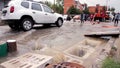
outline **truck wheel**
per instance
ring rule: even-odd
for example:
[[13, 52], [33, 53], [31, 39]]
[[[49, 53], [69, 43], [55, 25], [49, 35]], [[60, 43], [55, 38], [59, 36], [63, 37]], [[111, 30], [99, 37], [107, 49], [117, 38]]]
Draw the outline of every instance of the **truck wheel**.
[[33, 21], [29, 18], [24, 18], [23, 20], [22, 18], [21, 26], [24, 31], [28, 31], [32, 29], [33, 25]]
[[61, 27], [63, 24], [63, 20], [59, 18], [56, 23], [57, 28], [58, 27]]
[[20, 29], [20, 25], [19, 24], [11, 23], [12, 24], [8, 24], [11, 29], [14, 30], [19, 30]]

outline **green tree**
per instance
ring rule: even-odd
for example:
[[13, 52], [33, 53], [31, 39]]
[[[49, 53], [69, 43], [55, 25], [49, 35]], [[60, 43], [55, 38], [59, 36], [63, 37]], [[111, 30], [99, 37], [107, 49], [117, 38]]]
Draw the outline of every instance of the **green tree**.
[[114, 12], [115, 10], [114, 6], [113, 8], [112, 6], [111, 11]]
[[53, 3], [52, 8], [53, 8], [55, 12], [62, 14], [63, 14], [63, 6], [62, 5], [54, 4]]
[[110, 11], [114, 12], [115, 10], [115, 8], [113, 7], [111, 8], [109, 8], [108, 11]]
[[45, 1], [45, 4], [50, 7], [52, 7], [52, 3], [47, 1]]
[[62, 5], [59, 5], [59, 6], [58, 10], [59, 8], [58, 13], [63, 14], [63, 10], [64, 10]]
[[87, 8], [84, 10], [82, 11], [86, 14], [89, 14], [90, 13], [88, 8]]
[[55, 4], [56, 8], [55, 7], [56, 11], [57, 12], [63, 14], [63, 9], [64, 11], [63, 6], [63, 0], [56, 0], [56, 6]]
[[55, 5], [55, 2], [53, 5], [51, 2], [45, 1], [45, 4], [52, 8], [55, 12], [62, 14], [63, 14], [63, 5], [61, 3], [64, 1], [62, 0], [54, 0], [57, 1]]
[[81, 12], [81, 11], [73, 6], [72, 6], [68, 9], [67, 14], [80, 14]]
[[63, 5], [63, 0], [56, 0], [57, 4], [64, 6]]
[[110, 7], [109, 9], [108, 7], [108, 11], [111, 11]]

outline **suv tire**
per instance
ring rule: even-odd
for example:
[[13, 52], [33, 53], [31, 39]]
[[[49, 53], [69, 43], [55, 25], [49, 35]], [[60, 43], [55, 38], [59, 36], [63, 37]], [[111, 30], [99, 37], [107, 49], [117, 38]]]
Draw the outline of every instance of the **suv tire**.
[[25, 31], [31, 30], [33, 27], [33, 20], [32, 20], [29, 18], [24, 18], [23, 20], [22, 18], [21, 25], [22, 29]]
[[61, 27], [63, 24], [63, 20], [59, 18], [56, 22], [56, 26], [59, 27]]
[[11, 23], [9, 24], [8, 24], [11, 29], [14, 30], [19, 30], [20, 29], [20, 25], [19, 24]]

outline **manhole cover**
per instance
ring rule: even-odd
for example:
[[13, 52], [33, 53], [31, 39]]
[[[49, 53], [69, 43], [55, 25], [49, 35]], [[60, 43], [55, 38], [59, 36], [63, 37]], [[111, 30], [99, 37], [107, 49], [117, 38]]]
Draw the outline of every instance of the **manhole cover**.
[[70, 62], [62, 62], [64, 63], [60, 63], [47, 66], [46, 68], [85, 68], [85, 67], [79, 64]]

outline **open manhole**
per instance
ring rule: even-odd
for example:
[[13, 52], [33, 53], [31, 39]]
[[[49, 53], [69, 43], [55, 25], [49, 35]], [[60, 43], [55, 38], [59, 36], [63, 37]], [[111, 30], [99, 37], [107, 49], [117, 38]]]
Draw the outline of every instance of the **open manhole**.
[[80, 42], [66, 50], [64, 52], [68, 55], [77, 59], [85, 59], [89, 57], [95, 50], [98, 46], [100, 46], [104, 45], [105, 41], [106, 40], [100, 39], [92, 38], [88, 38]]
[[87, 52], [86, 50], [88, 49], [85, 48], [79, 48], [77, 47], [68, 52], [71, 54], [79, 57], [83, 57]]
[[79, 59], [77, 58], [83, 59], [87, 58], [90, 54], [94, 52], [95, 49], [93, 47], [87, 46], [81, 46], [78, 45], [74, 46], [65, 51], [65, 53], [72, 57], [76, 58]]

